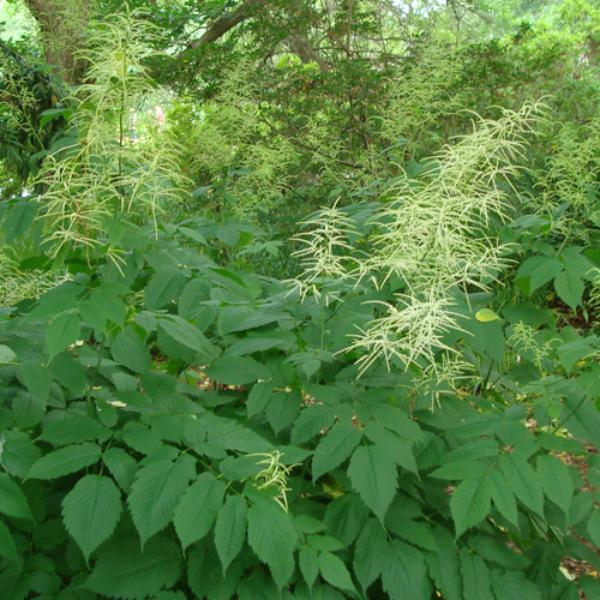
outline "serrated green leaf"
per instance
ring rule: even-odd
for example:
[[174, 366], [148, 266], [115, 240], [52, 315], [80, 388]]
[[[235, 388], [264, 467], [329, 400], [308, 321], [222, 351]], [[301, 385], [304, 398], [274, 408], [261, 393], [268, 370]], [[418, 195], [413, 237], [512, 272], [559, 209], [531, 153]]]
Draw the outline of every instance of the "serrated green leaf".
[[100, 448], [95, 444], [85, 443], [67, 446], [49, 453], [36, 461], [31, 467], [27, 475], [27, 479], [42, 479], [46, 480], [58, 478], [78, 471], [94, 464], [100, 459], [101, 453]]
[[554, 280], [554, 287], [556, 292], [560, 299], [564, 301], [568, 306], [574, 310], [581, 304], [584, 288], [585, 287], [583, 279], [576, 273], [570, 270], [565, 270], [558, 274]]
[[600, 437], [600, 412], [594, 405], [592, 401], [583, 400], [578, 394], [565, 396], [560, 419], [566, 429], [572, 434], [581, 439], [578, 441], [586, 441], [595, 444]]
[[525, 459], [514, 454], [505, 454], [500, 457], [499, 462], [502, 471], [510, 487], [517, 498], [526, 506], [538, 514], [543, 517], [543, 493], [538, 474], [534, 470], [531, 466]]
[[539, 257], [543, 258], [530, 275], [529, 286], [529, 293], [530, 295], [537, 289], [549, 282], [563, 270], [563, 266], [560, 261], [553, 257]]
[[180, 271], [176, 269], [165, 270], [156, 271], [144, 291], [145, 307], [151, 310], [161, 309], [170, 302], [177, 300], [187, 281], [185, 275]]
[[365, 503], [379, 519], [383, 523], [388, 508], [396, 492], [398, 475], [395, 463], [378, 447], [371, 445], [358, 447], [352, 455], [348, 469], [348, 473], [353, 487]]
[[161, 459], [151, 462], [139, 470], [137, 474], [128, 498], [128, 504], [143, 547], [148, 539], [167, 526], [173, 517], [173, 512], [190, 481], [195, 475], [195, 461], [190, 455], [182, 455], [174, 462], [169, 459]]
[[177, 545], [168, 538], [157, 536], [147, 543], [142, 553], [138, 541], [134, 539], [118, 540], [103, 547], [92, 572], [83, 586], [90, 591], [112, 598], [121, 598], [127, 600], [143, 600], [152, 595], [157, 594], [161, 589], [172, 587], [179, 579], [182, 568], [181, 554]]
[[401, 467], [417, 475], [418, 475], [418, 469], [414, 455], [411, 446], [412, 442], [402, 438], [395, 432], [387, 428], [382, 424], [375, 422], [370, 422], [366, 427], [364, 431], [365, 435], [377, 446]]
[[78, 316], [72, 312], [66, 312], [59, 315], [52, 319], [47, 328], [45, 337], [50, 359], [51, 359], [76, 341], [79, 337], [81, 324]]
[[10, 517], [22, 519], [33, 519], [28, 502], [23, 492], [17, 483], [4, 473], [0, 473], [0, 512]]
[[432, 590], [425, 563], [423, 554], [414, 548], [398, 540], [394, 540], [388, 544], [388, 551], [382, 557], [382, 579], [383, 587], [391, 600], [427, 600], [431, 598]]
[[230, 564], [238, 555], [242, 548], [246, 534], [246, 520], [247, 508], [245, 500], [240, 496], [229, 495], [218, 513], [214, 532], [216, 549], [223, 568], [224, 575]]
[[292, 444], [296, 445], [304, 443], [318, 434], [323, 430], [329, 428], [335, 419], [335, 410], [330, 406], [323, 404], [317, 404], [303, 408], [295, 420], [291, 434], [291, 440]]
[[362, 433], [354, 427], [350, 421], [342, 421], [333, 427], [320, 441], [315, 450], [312, 463], [312, 471], [313, 481], [316, 481], [321, 475], [332, 470], [340, 465], [348, 458], [359, 443], [362, 437]]
[[286, 585], [294, 572], [295, 564], [293, 553], [297, 542], [297, 534], [288, 514], [284, 512], [276, 502], [264, 500], [254, 505], [248, 510], [247, 518], [248, 526], [248, 543], [260, 560], [268, 565], [274, 580], [280, 590]]
[[51, 382], [48, 368], [40, 363], [40, 361], [34, 359], [23, 361], [21, 366], [21, 370], [24, 383], [32, 395], [45, 404], [49, 396]]
[[176, 531], [184, 550], [188, 546], [204, 537], [211, 528], [223, 503], [223, 498], [225, 491], [225, 485], [222, 481], [218, 480], [210, 472], [204, 472], [197, 479], [186, 491], [179, 502], [174, 513], [174, 523]]
[[540, 591], [534, 583], [526, 578], [523, 573], [516, 571], [508, 571], [504, 573], [498, 573], [492, 571], [490, 579], [493, 592], [496, 600], [513, 600], [517, 598], [520, 600], [541, 600], [541, 596]]
[[27, 434], [17, 431], [5, 431], [2, 435], [4, 440], [0, 457], [0, 462], [9, 474], [24, 479], [32, 464], [38, 460], [41, 455], [41, 451], [33, 442]]
[[445, 464], [431, 472], [430, 476], [435, 478], [451, 480], [477, 479], [484, 476], [488, 469], [487, 465], [474, 459]]
[[194, 325], [181, 317], [173, 315], [158, 318], [158, 323], [163, 330], [177, 342], [192, 350], [198, 354], [200, 359], [208, 363], [212, 361], [218, 356], [220, 352], [219, 348], [212, 344], [200, 330]]
[[379, 522], [375, 519], [371, 518], [364, 527], [355, 545], [355, 551], [353, 564], [356, 575], [365, 593], [368, 587], [381, 575], [383, 566], [382, 558], [387, 550], [387, 542], [384, 530]]
[[490, 485], [491, 495], [494, 504], [498, 510], [509, 522], [518, 527], [518, 511], [516, 499], [510, 487], [503, 474], [499, 471], [491, 471], [488, 476]]
[[273, 385], [268, 382], [259, 382], [253, 386], [247, 398], [246, 407], [248, 418], [251, 418], [265, 410], [273, 393]]
[[568, 515], [574, 491], [574, 485], [568, 467], [559, 460], [548, 455], [539, 455], [536, 462], [537, 470], [544, 493], [551, 500]]
[[10, 243], [24, 235], [33, 223], [39, 204], [34, 201], [29, 200], [13, 203], [8, 210], [3, 224], [4, 236], [4, 242]]
[[64, 445], [100, 439], [104, 439], [110, 435], [110, 430], [105, 427], [97, 420], [87, 416], [81, 415], [66, 415], [64, 419], [52, 421], [45, 426], [39, 439], [54, 445]]
[[391, 532], [401, 539], [409, 542], [414, 545], [430, 551], [436, 551], [437, 547], [429, 524], [398, 515], [395, 519], [386, 521]]
[[132, 326], [128, 326], [114, 338], [111, 348], [111, 353], [115, 361], [133, 371], [137, 373], [143, 373], [151, 368], [152, 362], [150, 353], [146, 345], [136, 332]]
[[243, 385], [257, 381], [259, 379], [268, 377], [268, 373], [263, 365], [250, 357], [232, 356], [222, 356], [213, 362], [206, 371], [208, 377], [220, 383], [232, 385]]
[[249, 336], [235, 342], [228, 348], [228, 354], [236, 356], [243, 356], [259, 352], [264, 352], [276, 348], [283, 350], [289, 350], [295, 346], [295, 336], [289, 332], [282, 331], [280, 332], [273, 332]]
[[432, 533], [435, 539], [438, 551], [426, 553], [425, 557], [428, 564], [431, 575], [435, 583], [436, 587], [443, 595], [446, 600], [463, 600], [462, 587], [462, 579], [460, 575], [460, 564], [456, 545], [454, 540], [447, 529], [438, 526], [434, 528]]
[[350, 574], [343, 561], [333, 553], [329, 552], [321, 552], [318, 557], [319, 572], [325, 581], [336, 588], [351, 592], [355, 592], [356, 590]]
[[325, 529], [325, 524], [321, 521], [309, 515], [301, 514], [293, 517], [294, 524], [297, 530], [305, 534], [315, 534], [321, 532]]
[[0, 556], [19, 564], [20, 560], [13, 537], [8, 528], [0, 521]]
[[97, 475], [87, 475], [80, 479], [62, 501], [62, 514], [65, 527], [81, 549], [87, 562], [92, 552], [112, 534], [120, 518], [122, 510], [121, 493], [111, 479]]
[[291, 393], [283, 392], [277, 392], [273, 394], [268, 404], [266, 412], [267, 420], [276, 434], [291, 425], [299, 411], [302, 403], [301, 395], [297, 392], [293, 391]]
[[336, 538], [348, 546], [356, 539], [366, 522], [369, 515], [368, 509], [362, 501], [354, 493], [347, 493], [331, 502], [327, 507], [324, 521], [329, 532]]
[[300, 571], [310, 591], [318, 575], [319, 569], [317, 552], [314, 548], [305, 546], [300, 549], [299, 554], [299, 565]]
[[489, 480], [486, 476], [478, 479], [469, 479], [461, 482], [453, 491], [450, 501], [450, 508], [455, 527], [457, 539], [465, 530], [476, 525], [480, 522], [489, 514], [491, 506], [491, 488]]
[[107, 468], [118, 484], [125, 493], [129, 493], [132, 484], [134, 480], [137, 468], [137, 464], [136, 460], [121, 448], [112, 447], [105, 451], [103, 455], [103, 461]]
[[600, 548], [600, 509], [597, 508], [592, 511], [592, 514], [588, 522], [587, 529], [591, 540], [596, 546], [596, 547]]
[[461, 572], [463, 579], [463, 592], [465, 598], [476, 598], [479, 600], [494, 600], [491, 588], [490, 573], [483, 559], [477, 555], [471, 554], [468, 550], [464, 549], [460, 552], [461, 566]]

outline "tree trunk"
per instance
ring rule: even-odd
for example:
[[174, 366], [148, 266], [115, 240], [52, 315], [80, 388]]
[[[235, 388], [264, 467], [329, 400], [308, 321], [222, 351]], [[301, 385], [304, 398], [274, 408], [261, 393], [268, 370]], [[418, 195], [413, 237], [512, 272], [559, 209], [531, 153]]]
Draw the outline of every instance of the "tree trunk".
[[86, 32], [89, 20], [89, 0], [25, 0], [27, 6], [39, 25], [43, 43], [46, 61], [54, 67], [63, 80], [70, 84], [80, 83], [85, 73], [85, 62], [78, 53], [85, 47]]

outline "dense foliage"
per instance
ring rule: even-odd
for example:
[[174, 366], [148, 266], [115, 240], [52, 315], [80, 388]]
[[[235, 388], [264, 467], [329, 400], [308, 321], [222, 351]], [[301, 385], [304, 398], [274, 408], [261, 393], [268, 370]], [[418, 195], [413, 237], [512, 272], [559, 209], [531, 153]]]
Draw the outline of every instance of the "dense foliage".
[[[595, 318], [600, 308], [600, 10], [583, 0], [564, 0], [527, 13], [529, 3], [334, 1], [116, 3], [26, 1], [36, 25], [1, 43], [0, 86], [1, 190], [0, 327], [0, 594], [6, 599], [322, 599], [571, 600], [600, 598], [600, 339]], [[21, 24], [27, 7], [12, 3], [0, 7]], [[70, 36], [85, 42], [76, 54]]]

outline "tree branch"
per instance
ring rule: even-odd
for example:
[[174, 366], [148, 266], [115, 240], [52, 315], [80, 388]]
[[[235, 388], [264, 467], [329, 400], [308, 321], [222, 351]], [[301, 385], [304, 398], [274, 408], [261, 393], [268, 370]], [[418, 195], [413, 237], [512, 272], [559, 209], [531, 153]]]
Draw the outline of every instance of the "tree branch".
[[245, 20], [250, 17], [252, 13], [251, 8], [256, 0], [247, 0], [238, 7], [238, 8], [222, 16], [218, 19], [205, 31], [201, 37], [193, 41], [188, 45], [188, 49], [196, 49], [207, 44], [214, 42], [220, 38], [226, 33]]

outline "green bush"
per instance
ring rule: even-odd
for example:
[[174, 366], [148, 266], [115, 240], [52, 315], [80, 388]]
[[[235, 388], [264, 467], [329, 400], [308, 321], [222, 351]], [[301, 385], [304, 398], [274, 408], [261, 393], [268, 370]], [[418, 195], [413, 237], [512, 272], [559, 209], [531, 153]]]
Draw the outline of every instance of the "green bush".
[[[94, 264], [34, 301], [4, 311], [0, 324], [2, 399], [0, 586], [6, 598], [187, 598], [334, 598], [351, 597], [430, 598], [436, 589], [446, 598], [564, 598], [578, 591], [558, 568], [566, 555], [600, 565], [592, 545], [600, 543], [600, 514], [597, 508], [600, 462], [589, 448], [600, 439], [600, 417], [596, 408], [598, 367], [587, 358], [598, 351], [598, 339], [558, 329], [550, 312], [517, 299], [504, 303], [500, 317], [488, 308], [491, 297], [477, 292], [456, 303], [462, 326], [445, 337], [446, 345], [460, 349], [461, 363], [447, 361], [432, 371], [418, 360], [406, 370], [393, 359], [391, 371], [377, 365], [359, 377], [358, 350], [343, 352], [356, 325], [367, 326], [379, 307], [366, 301], [390, 299], [394, 285], [327, 283], [302, 303], [288, 285], [218, 264], [176, 226], [164, 226], [158, 239], [132, 225], [124, 230], [121, 241], [130, 250], [121, 269], [112, 262]], [[227, 233], [207, 226], [193, 229], [212, 246]], [[566, 455], [588, 461], [585, 474], [560, 460]], [[580, 582], [592, 598], [598, 583], [584, 578]], [[531, 275], [521, 271], [518, 280], [531, 282]]]

